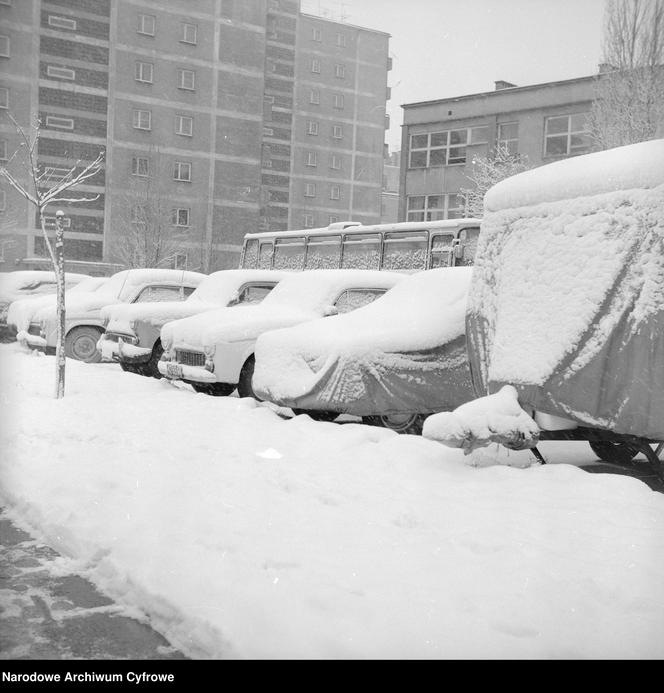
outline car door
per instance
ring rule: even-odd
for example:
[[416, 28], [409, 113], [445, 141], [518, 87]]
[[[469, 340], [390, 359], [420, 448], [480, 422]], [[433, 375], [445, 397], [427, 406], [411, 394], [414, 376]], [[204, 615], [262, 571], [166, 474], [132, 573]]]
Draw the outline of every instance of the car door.
[[371, 303], [385, 293], [388, 289], [378, 288], [349, 288], [342, 292], [336, 300], [334, 306], [338, 314], [346, 313]]

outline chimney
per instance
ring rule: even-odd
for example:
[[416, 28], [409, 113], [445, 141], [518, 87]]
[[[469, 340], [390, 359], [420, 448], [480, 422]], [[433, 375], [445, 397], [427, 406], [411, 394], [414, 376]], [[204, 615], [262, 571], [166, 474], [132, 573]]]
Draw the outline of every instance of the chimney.
[[495, 89], [496, 91], [517, 86], [518, 85], [502, 80], [498, 80], [496, 81], [495, 82]]

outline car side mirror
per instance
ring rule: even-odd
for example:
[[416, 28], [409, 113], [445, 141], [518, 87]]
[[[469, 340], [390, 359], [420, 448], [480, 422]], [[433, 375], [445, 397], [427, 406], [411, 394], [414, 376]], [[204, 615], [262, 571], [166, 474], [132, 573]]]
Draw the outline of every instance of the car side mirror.
[[463, 259], [464, 255], [464, 246], [457, 240], [455, 243], [453, 253], [454, 251], [454, 257], [457, 259]]

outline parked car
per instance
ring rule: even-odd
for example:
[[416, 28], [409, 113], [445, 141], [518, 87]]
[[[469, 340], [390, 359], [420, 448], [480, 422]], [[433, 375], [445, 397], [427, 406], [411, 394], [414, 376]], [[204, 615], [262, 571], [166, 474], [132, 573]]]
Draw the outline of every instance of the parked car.
[[[116, 273], [101, 287], [94, 291], [66, 296], [66, 321], [65, 352], [68, 357], [87, 362], [99, 362], [102, 356], [97, 349], [97, 343], [104, 330], [103, 321], [100, 314], [102, 307], [113, 304], [158, 301], [178, 299], [182, 300], [191, 294], [207, 275], [172, 269], [131, 269]], [[57, 341], [57, 314], [55, 306], [49, 306], [39, 310], [34, 316], [24, 341], [32, 348], [54, 353]]]
[[256, 307], [224, 308], [165, 324], [160, 333], [164, 354], [158, 365], [160, 373], [168, 378], [181, 380], [191, 384], [196, 391], [214, 395], [228, 395], [237, 387], [240, 397], [254, 396], [251, 383], [254, 366], [254, 348], [257, 337], [269, 330], [293, 325], [352, 310], [372, 301], [403, 279], [406, 275], [381, 271], [339, 270], [307, 270], [287, 277]]
[[98, 342], [102, 360], [119, 362], [123, 370], [147, 376], [161, 378], [157, 365], [163, 352], [160, 337], [160, 329], [166, 322], [191, 316], [222, 307], [255, 305], [261, 302], [287, 273], [268, 270], [252, 270], [235, 269], [218, 271], [206, 277], [191, 295], [184, 301], [167, 301], [155, 303], [118, 304], [107, 306], [100, 311], [107, 329]]
[[256, 364], [252, 386], [258, 397], [292, 409], [296, 413], [307, 413], [314, 418], [331, 420], [343, 413], [362, 417], [365, 423], [387, 427], [403, 433], [420, 433], [424, 418], [431, 413], [452, 409], [474, 397], [466, 352], [465, 323], [466, 300], [472, 272], [472, 267], [454, 267], [424, 271], [409, 276], [371, 304], [350, 313], [268, 332], [258, 338], [255, 351]]
[[466, 317], [469, 356], [476, 399], [454, 412], [437, 414], [426, 419], [422, 434], [445, 444], [470, 450], [496, 442], [512, 448], [532, 448], [536, 457], [538, 440], [587, 440], [597, 456], [607, 462], [627, 464], [641, 452], [661, 475], [663, 465], [656, 455], [664, 450], [664, 138], [560, 160], [519, 174], [497, 183], [484, 196], [484, 211]]
[[[38, 270], [4, 272], [0, 273], [0, 340], [5, 341], [12, 341], [17, 334], [7, 325], [7, 313], [10, 304], [18, 299], [48, 294], [55, 294], [57, 289], [57, 281], [55, 272]], [[69, 288], [88, 278], [88, 275], [68, 272], [65, 275], [65, 287]]]
[[[41, 308], [57, 305], [57, 295], [52, 294], [32, 296], [14, 301], [9, 305], [7, 316], [7, 326], [16, 333], [18, 342], [25, 343], [23, 332], [27, 333], [33, 317]], [[89, 277], [66, 289], [66, 295], [94, 291], [108, 281], [109, 277]]]

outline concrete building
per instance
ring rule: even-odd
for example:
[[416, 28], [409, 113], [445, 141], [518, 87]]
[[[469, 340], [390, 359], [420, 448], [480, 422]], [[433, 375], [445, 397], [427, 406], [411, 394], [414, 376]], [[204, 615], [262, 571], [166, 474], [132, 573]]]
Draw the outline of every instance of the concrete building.
[[381, 195], [381, 223], [394, 223], [398, 221], [399, 198], [400, 168], [400, 152], [389, 153], [388, 147], [386, 143], [385, 148], [383, 171], [383, 181]]
[[[66, 215], [66, 256], [84, 268], [84, 262], [126, 262], [137, 240], [163, 245], [163, 258], [175, 266], [207, 271], [237, 266], [243, 235], [260, 230], [283, 230], [350, 218], [376, 223], [379, 219], [388, 60], [386, 34], [300, 13], [299, 0], [168, 0], [0, 0], [0, 104], [23, 125], [41, 119], [42, 128], [37, 157], [54, 181], [76, 162], [83, 166], [104, 150], [105, 170], [76, 191], [99, 196], [89, 204], [61, 205]], [[47, 256], [35, 212], [3, 183], [0, 198], [0, 271], [35, 266]], [[0, 156], [10, 157], [17, 144], [14, 125], [0, 114]]]
[[399, 221], [415, 221], [465, 217], [464, 202], [458, 191], [474, 186], [468, 177], [472, 170], [473, 157], [486, 157], [498, 144], [525, 158], [529, 166], [538, 166], [558, 159], [589, 152], [591, 144], [586, 125], [586, 116], [590, 110], [598, 75], [520, 87], [505, 81], [496, 81], [495, 91], [404, 105], [400, 177]]

